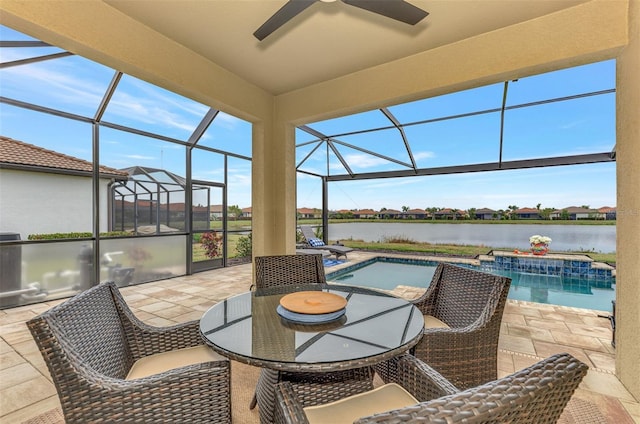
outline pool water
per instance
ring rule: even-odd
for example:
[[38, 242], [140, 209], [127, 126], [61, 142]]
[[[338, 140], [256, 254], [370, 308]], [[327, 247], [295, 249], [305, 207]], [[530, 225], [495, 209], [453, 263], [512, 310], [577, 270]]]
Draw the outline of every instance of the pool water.
[[[500, 275], [510, 277], [512, 281], [508, 296], [511, 299], [605, 311], [612, 311], [612, 302], [615, 298], [615, 279], [607, 282], [548, 275], [502, 271], [485, 271]], [[438, 263], [433, 261], [388, 262], [381, 260], [374, 260], [361, 263], [343, 270], [334, 272], [327, 275], [329, 281], [345, 284], [388, 290], [393, 290], [396, 286], [401, 285], [425, 288], [429, 285]], [[463, 265], [473, 268], [478, 268], [468, 265]]]

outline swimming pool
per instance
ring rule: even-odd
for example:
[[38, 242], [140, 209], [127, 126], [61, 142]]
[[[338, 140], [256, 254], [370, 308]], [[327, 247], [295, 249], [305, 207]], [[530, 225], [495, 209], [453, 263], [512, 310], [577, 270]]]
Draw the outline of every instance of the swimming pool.
[[[615, 298], [615, 278], [597, 280], [526, 272], [517, 272], [509, 270], [484, 270], [496, 274], [509, 277], [513, 280], [507, 297], [511, 299], [605, 311], [611, 311], [612, 303]], [[400, 285], [426, 288], [429, 284], [439, 262], [433, 261], [377, 257], [332, 273], [327, 274], [327, 280], [332, 282], [387, 290], [391, 290]], [[461, 265], [476, 269], [481, 268], [465, 264]]]

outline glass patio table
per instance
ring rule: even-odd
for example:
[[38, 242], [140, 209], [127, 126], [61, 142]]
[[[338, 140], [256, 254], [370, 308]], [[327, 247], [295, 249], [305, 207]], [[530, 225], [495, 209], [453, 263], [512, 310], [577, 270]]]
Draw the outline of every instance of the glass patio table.
[[[377, 363], [406, 352], [418, 342], [422, 335], [424, 320], [420, 311], [406, 300], [378, 291], [364, 288], [330, 284], [315, 284], [310, 286], [282, 287], [252, 291], [231, 297], [215, 305], [204, 313], [200, 321], [200, 330], [205, 342], [217, 352], [233, 360], [263, 368], [257, 390], [257, 398], [262, 422], [268, 422], [272, 417], [273, 401], [273, 389], [276, 383], [291, 376], [299, 381], [321, 381], [324, 375], [343, 373], [348, 380], [355, 378], [345, 370], [364, 370]], [[322, 291], [339, 295], [346, 299], [345, 314], [338, 319], [327, 323], [303, 324], [285, 319], [276, 310], [282, 297], [293, 292], [309, 290]], [[354, 390], [360, 391], [364, 390], [355, 383]]]

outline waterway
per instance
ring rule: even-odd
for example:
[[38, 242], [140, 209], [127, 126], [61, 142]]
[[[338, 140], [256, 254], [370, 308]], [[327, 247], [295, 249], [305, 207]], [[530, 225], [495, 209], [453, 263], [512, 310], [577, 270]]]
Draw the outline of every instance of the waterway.
[[547, 236], [552, 238], [551, 249], [561, 251], [590, 251], [598, 253], [612, 253], [616, 251], [616, 225], [570, 225], [498, 224], [471, 224], [389, 223], [375, 222], [357, 223], [329, 223], [329, 239], [334, 240], [351, 239], [369, 242], [377, 242], [396, 237], [421, 242], [440, 244], [480, 245], [496, 248], [510, 248], [525, 250], [529, 249], [529, 237], [535, 234]]

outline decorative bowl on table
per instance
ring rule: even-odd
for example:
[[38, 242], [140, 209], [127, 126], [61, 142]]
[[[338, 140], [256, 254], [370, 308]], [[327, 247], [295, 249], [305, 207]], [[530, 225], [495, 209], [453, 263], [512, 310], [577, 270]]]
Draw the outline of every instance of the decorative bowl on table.
[[277, 313], [284, 318], [292, 322], [307, 324], [324, 323], [336, 320], [340, 318], [345, 314], [347, 301], [344, 297], [331, 293], [320, 291], [302, 291], [289, 294], [280, 298], [280, 303], [277, 308]]

